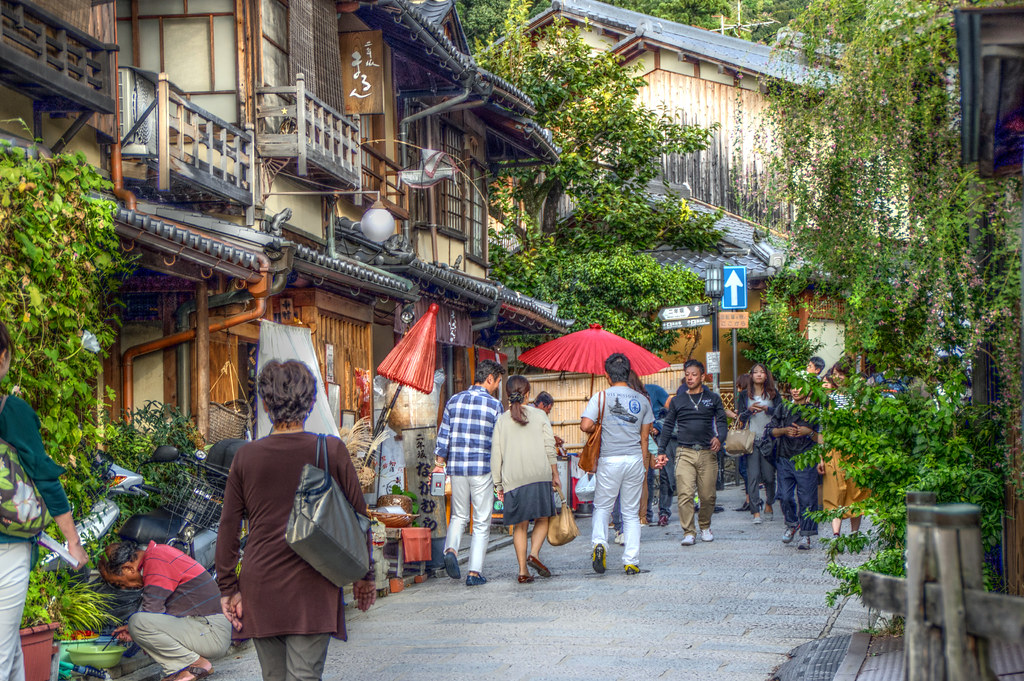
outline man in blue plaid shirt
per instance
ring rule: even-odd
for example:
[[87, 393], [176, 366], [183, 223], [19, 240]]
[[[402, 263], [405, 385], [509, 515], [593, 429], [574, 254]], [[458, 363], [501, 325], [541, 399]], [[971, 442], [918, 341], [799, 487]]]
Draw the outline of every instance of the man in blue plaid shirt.
[[451, 520], [448, 527], [444, 557], [447, 574], [454, 579], [461, 578], [457, 555], [469, 516], [470, 504], [473, 510], [473, 529], [466, 586], [482, 585], [487, 581], [480, 573], [488, 542], [493, 504], [493, 482], [490, 465], [492, 435], [495, 424], [503, 409], [501, 402], [495, 398], [504, 369], [500, 364], [492, 360], [483, 360], [477, 366], [472, 387], [452, 396], [446, 404], [438, 433], [435, 454], [435, 472], [446, 470], [451, 479]]

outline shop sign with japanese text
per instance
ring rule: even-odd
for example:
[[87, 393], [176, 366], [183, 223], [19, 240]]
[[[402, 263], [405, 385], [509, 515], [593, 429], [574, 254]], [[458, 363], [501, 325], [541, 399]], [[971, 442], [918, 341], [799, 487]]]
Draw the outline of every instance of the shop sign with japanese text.
[[380, 31], [366, 31], [364, 32], [344, 33], [339, 36], [342, 61], [342, 75], [346, 114], [384, 114], [383, 38]]
[[445, 537], [447, 529], [444, 497], [431, 496], [430, 478], [434, 465], [434, 451], [436, 443], [436, 428], [432, 426], [427, 428], [406, 429], [402, 431], [402, 444], [405, 457], [409, 489], [417, 495], [420, 514], [419, 520], [421, 525], [430, 529], [432, 538]]

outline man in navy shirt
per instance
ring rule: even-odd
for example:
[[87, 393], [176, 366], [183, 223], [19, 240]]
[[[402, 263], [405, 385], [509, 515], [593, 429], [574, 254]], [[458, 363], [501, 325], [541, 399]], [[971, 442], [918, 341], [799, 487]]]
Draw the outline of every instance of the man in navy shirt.
[[487, 583], [481, 572], [489, 537], [494, 488], [490, 465], [491, 442], [494, 426], [503, 409], [501, 402], [495, 398], [504, 369], [500, 364], [492, 360], [483, 360], [477, 366], [472, 387], [452, 396], [446, 404], [437, 437], [434, 472], [446, 471], [451, 479], [451, 516], [446, 539], [444, 558], [447, 574], [454, 579], [461, 577], [457, 556], [465, 526], [468, 522], [470, 505], [473, 510], [473, 529], [466, 586], [473, 586]]

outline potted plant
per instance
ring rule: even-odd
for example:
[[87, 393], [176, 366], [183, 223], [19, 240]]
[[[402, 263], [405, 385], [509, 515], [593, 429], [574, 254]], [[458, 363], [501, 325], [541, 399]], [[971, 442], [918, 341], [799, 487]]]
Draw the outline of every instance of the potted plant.
[[26, 681], [46, 681], [50, 678], [51, 658], [55, 651], [53, 643], [54, 631], [61, 638], [70, 637], [71, 632], [78, 630], [98, 630], [113, 619], [108, 612], [110, 597], [96, 591], [86, 582], [75, 575], [34, 569], [30, 572], [29, 587], [20, 630], [22, 650], [26, 669]]

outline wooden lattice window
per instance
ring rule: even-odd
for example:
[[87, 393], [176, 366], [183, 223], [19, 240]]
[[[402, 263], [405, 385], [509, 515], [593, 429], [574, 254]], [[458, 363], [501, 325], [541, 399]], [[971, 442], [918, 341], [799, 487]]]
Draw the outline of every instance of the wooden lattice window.
[[[442, 181], [439, 185], [439, 220], [441, 225], [459, 233], [466, 234], [466, 230], [464, 221], [465, 213], [463, 204], [464, 196], [464, 176], [460, 171], [452, 179]], [[442, 150], [458, 163], [462, 161], [464, 146], [464, 133], [456, 127], [443, 123], [440, 128], [441, 134]]]
[[488, 215], [486, 193], [488, 189], [484, 170], [475, 164], [471, 166], [472, 184], [469, 188], [471, 209], [470, 216], [470, 232], [467, 250], [469, 255], [486, 261]]

